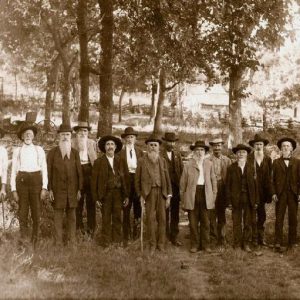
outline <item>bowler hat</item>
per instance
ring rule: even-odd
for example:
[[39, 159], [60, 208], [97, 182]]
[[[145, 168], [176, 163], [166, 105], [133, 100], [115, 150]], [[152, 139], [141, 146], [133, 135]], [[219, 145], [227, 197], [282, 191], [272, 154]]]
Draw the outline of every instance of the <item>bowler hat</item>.
[[88, 122], [82, 121], [78, 121], [78, 122], [77, 126], [74, 126], [73, 129], [74, 131], [78, 131], [79, 129], [84, 128], [88, 129], [89, 132], [91, 129], [91, 127]]
[[238, 144], [236, 147], [232, 148], [232, 151], [235, 155], [239, 150], [243, 150], [247, 151], [248, 155], [251, 151], [251, 148], [243, 144]]
[[133, 135], [136, 136], [139, 134], [131, 127], [127, 127], [126, 129], [125, 127], [124, 133], [121, 134], [121, 137], [124, 138], [129, 135]]
[[157, 134], [153, 134], [151, 135], [146, 139], [145, 143], [148, 144], [150, 142], [158, 142], [160, 145], [162, 142], [162, 141], [158, 135]]
[[34, 134], [35, 137], [38, 131], [37, 127], [32, 124], [33, 123], [23, 122], [20, 126], [18, 131], [17, 134], [18, 138], [22, 140], [22, 134], [27, 130], [32, 130]]
[[66, 124], [62, 123], [59, 127], [57, 131], [58, 133], [65, 132], [71, 132], [72, 134], [72, 129], [70, 125], [68, 124]]
[[103, 136], [98, 142], [98, 146], [100, 150], [104, 153], [106, 153], [105, 146], [106, 142], [108, 141], [112, 141], [114, 142], [116, 146], [115, 153], [117, 153], [121, 151], [122, 147], [122, 141], [118, 138], [114, 136], [110, 135], [105, 135], [107, 136]]
[[212, 146], [216, 144], [224, 144], [224, 141], [220, 138], [216, 138], [209, 142], [210, 145]]
[[255, 134], [254, 139], [249, 141], [249, 145], [252, 147], [254, 147], [254, 144], [258, 142], [263, 142], [265, 147], [269, 142], [269, 141], [261, 136], [261, 134]]
[[278, 148], [281, 149], [281, 146], [283, 142], [287, 141], [291, 143], [293, 148], [293, 151], [297, 146], [297, 142], [293, 139], [288, 137], [284, 137], [280, 139], [277, 143]]
[[190, 148], [192, 151], [196, 148], [204, 148], [206, 152], [209, 150], [209, 146], [206, 145], [204, 141], [200, 140], [196, 141], [195, 144], [191, 145], [190, 144]]
[[165, 132], [165, 136], [161, 138], [163, 139], [161, 140], [172, 142], [178, 141], [178, 138], [174, 132]]

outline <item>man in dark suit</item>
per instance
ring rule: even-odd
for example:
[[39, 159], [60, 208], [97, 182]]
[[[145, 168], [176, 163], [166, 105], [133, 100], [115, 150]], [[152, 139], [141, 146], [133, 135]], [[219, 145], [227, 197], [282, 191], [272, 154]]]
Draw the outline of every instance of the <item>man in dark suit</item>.
[[161, 152], [162, 157], [166, 160], [167, 164], [172, 187], [172, 196], [170, 206], [166, 211], [166, 230], [167, 236], [173, 245], [178, 246], [182, 246], [182, 244], [177, 238], [179, 231], [179, 214], [180, 198], [179, 183], [183, 168], [182, 158], [180, 152], [174, 149], [176, 141], [179, 141], [174, 132], [166, 132], [164, 137], [161, 138], [164, 142], [164, 147]]
[[72, 130], [69, 125], [62, 124], [59, 128], [58, 132], [59, 136], [59, 145], [50, 150], [47, 157], [48, 175], [48, 187], [50, 199], [53, 203], [54, 209], [54, 220], [56, 244], [61, 246], [63, 243], [63, 218], [64, 212], [66, 212], [67, 218], [67, 234], [68, 240], [72, 245], [75, 241], [76, 225], [76, 208], [81, 195], [81, 190], [83, 186], [83, 178], [79, 155], [78, 151], [71, 147], [71, 136]]
[[237, 155], [237, 161], [232, 164], [228, 169], [226, 187], [226, 192], [228, 204], [232, 205], [233, 232], [234, 242], [234, 247], [243, 247], [245, 251], [250, 252], [252, 251], [249, 245], [251, 241], [253, 224], [256, 224], [256, 211], [259, 200], [258, 198], [254, 176], [254, 168], [247, 160], [247, 155], [251, 152], [251, 148], [243, 144], [239, 144], [231, 150]]
[[125, 187], [123, 175], [121, 174], [120, 167], [120, 158], [114, 154], [118, 153], [122, 148], [122, 143], [120, 139], [114, 136], [107, 135], [102, 137], [99, 141], [98, 144], [99, 149], [105, 154], [96, 160], [93, 167], [91, 181], [91, 188], [94, 201], [99, 201], [102, 209], [102, 244], [105, 248], [112, 242], [121, 243], [122, 239], [121, 231], [122, 219], [122, 205], [127, 206], [128, 204], [127, 192]]
[[[139, 197], [140, 197], [141, 205], [146, 208], [146, 216], [147, 236], [149, 244], [149, 249], [152, 254], [156, 248], [161, 251], [165, 251], [166, 220], [166, 208], [168, 208], [170, 204], [170, 200], [172, 196], [172, 189], [168, 171], [167, 161], [159, 155], [159, 147], [162, 142], [160, 138], [157, 135], [153, 134], [145, 141], [147, 145], [147, 154], [140, 158], [136, 172], [135, 183], [136, 191]], [[156, 237], [156, 226], [158, 235]]]
[[284, 250], [283, 245], [283, 226], [286, 209], [288, 206], [288, 222], [289, 226], [288, 235], [288, 247], [291, 248], [296, 244], [297, 232], [297, 215], [298, 203], [300, 199], [300, 171], [299, 160], [291, 156], [293, 151], [297, 147], [296, 141], [291, 138], [286, 137], [281, 139], [277, 142], [277, 147], [282, 151], [282, 156], [273, 162], [272, 199], [276, 204], [275, 213], [276, 211], [275, 232], [275, 248], [278, 252], [282, 252]]
[[270, 142], [259, 134], [256, 134], [253, 139], [249, 141], [249, 145], [255, 149], [249, 156], [249, 162], [254, 168], [257, 189], [259, 196], [259, 203], [257, 209], [257, 228], [253, 228], [253, 234], [252, 241], [255, 246], [257, 244], [263, 246], [267, 246], [264, 237], [264, 224], [266, 220], [266, 213], [265, 204], [270, 203], [272, 198], [271, 189], [272, 180], [271, 178], [272, 166], [272, 162], [271, 158], [266, 155], [264, 151], [264, 147]]
[[127, 190], [129, 194], [129, 204], [123, 208], [123, 230], [124, 246], [126, 247], [128, 242], [129, 236], [131, 235], [130, 214], [131, 208], [133, 205], [134, 220], [132, 236], [135, 240], [138, 236], [138, 227], [140, 222], [141, 214], [141, 208], [139, 198], [136, 193], [135, 188], [135, 176], [137, 165], [138, 160], [143, 154], [142, 150], [138, 148], [135, 144], [138, 133], [134, 131], [133, 127], [127, 127], [124, 132], [121, 136], [125, 141], [125, 145], [119, 154], [120, 158], [120, 166], [121, 172], [124, 176], [124, 182]]

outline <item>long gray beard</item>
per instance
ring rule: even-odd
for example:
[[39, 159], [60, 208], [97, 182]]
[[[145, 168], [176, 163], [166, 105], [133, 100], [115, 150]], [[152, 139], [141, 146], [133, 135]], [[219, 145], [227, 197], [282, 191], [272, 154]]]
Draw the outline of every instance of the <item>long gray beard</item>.
[[159, 154], [160, 153], [154, 152], [148, 152], [148, 157], [152, 163], [156, 163], [158, 162]]
[[61, 141], [59, 142], [59, 146], [62, 156], [63, 160], [65, 156], [67, 156], [69, 160], [70, 159], [71, 147], [71, 141]]
[[87, 149], [87, 145], [88, 137], [86, 136], [77, 136], [78, 147], [79, 151], [86, 151]]

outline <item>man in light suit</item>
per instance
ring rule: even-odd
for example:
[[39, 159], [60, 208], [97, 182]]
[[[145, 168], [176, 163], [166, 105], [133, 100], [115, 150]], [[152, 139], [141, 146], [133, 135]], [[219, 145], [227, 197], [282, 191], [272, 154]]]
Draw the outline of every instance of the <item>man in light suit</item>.
[[[156, 248], [160, 251], [165, 251], [166, 221], [166, 208], [168, 208], [170, 204], [170, 200], [172, 196], [172, 189], [166, 161], [159, 154], [159, 148], [162, 141], [157, 135], [153, 134], [145, 141], [147, 145], [147, 154], [139, 160], [135, 180], [136, 191], [139, 197], [140, 197], [141, 205], [145, 205], [146, 211], [147, 239], [148, 237], [149, 249], [152, 254]], [[157, 228], [158, 236], [156, 236], [156, 222], [157, 224]]]
[[73, 129], [76, 133], [76, 137], [72, 141], [72, 147], [78, 151], [79, 153], [83, 177], [83, 187], [81, 197], [76, 210], [76, 230], [80, 229], [82, 233], [85, 233], [83, 221], [83, 214], [84, 202], [86, 203], [87, 219], [87, 231], [86, 231], [89, 236], [93, 237], [96, 225], [96, 204], [93, 200], [90, 187], [91, 183], [91, 179], [92, 167], [94, 162], [97, 158], [97, 153], [96, 144], [94, 140], [87, 138], [91, 128], [87, 122], [80, 122]]
[[[191, 242], [190, 252], [194, 253], [198, 251], [201, 246], [205, 252], [211, 253], [209, 230], [209, 209], [214, 209], [217, 190], [217, 183], [212, 163], [209, 159], [205, 159], [205, 154], [208, 152], [209, 148], [204, 141], [198, 140], [195, 144], [190, 146], [190, 148], [193, 152], [193, 157], [184, 167], [180, 182], [180, 188], [181, 198], [183, 202], [183, 209], [187, 211], [189, 219]], [[200, 221], [200, 234], [199, 236], [198, 227]]]

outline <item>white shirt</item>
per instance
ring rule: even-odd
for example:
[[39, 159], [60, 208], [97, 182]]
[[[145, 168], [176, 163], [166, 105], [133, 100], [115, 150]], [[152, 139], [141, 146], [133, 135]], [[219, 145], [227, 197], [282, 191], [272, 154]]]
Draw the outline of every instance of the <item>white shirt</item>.
[[41, 171], [42, 175], [42, 188], [47, 190], [48, 182], [48, 178], [47, 165], [45, 153], [42, 147], [33, 144], [29, 145], [23, 144], [22, 146], [14, 149], [13, 154], [12, 160], [11, 183], [11, 190], [16, 192], [16, 176], [19, 171], [28, 172], [34, 172]]
[[[129, 173], [135, 173], [137, 166], [137, 162], [136, 153], [134, 147], [130, 148], [131, 147], [126, 146], [126, 152], [127, 162]], [[131, 150], [132, 156], [131, 158], [130, 152]]]
[[260, 166], [264, 158], [264, 157], [263, 153], [262, 155], [258, 155], [257, 152], [254, 152], [254, 155], [256, 163]]
[[200, 171], [197, 183], [197, 185], [203, 185], [205, 184], [204, 175], [203, 160], [200, 160], [199, 164], [198, 162], [199, 171]]
[[167, 151], [167, 155], [170, 161], [172, 160], [172, 151], [168, 152], [170, 151]]
[[85, 150], [79, 151], [79, 153], [81, 164], [85, 164], [89, 163], [88, 153], [87, 149], [83, 149]]
[[8, 156], [6, 148], [5, 148], [2, 146], [0, 146], [0, 175], [2, 183], [2, 184], [6, 184], [7, 182], [7, 178], [8, 160]]
[[113, 163], [114, 161], [114, 157], [112, 157], [106, 156], [112, 169], [113, 173], [114, 173]]
[[244, 169], [245, 167], [246, 161], [238, 161], [238, 165], [241, 169], [242, 171], [242, 175], [244, 173]]

